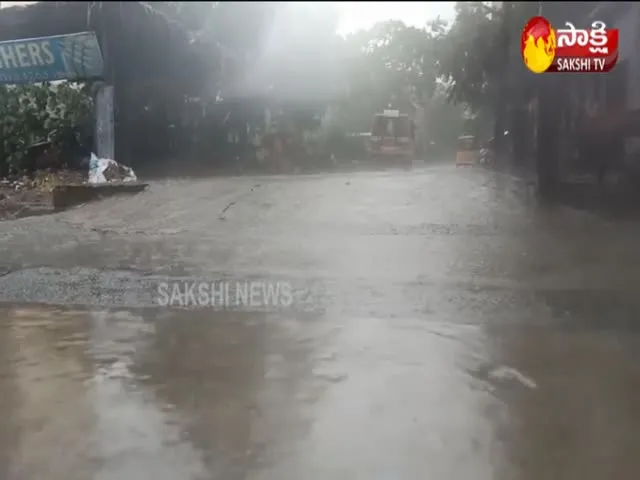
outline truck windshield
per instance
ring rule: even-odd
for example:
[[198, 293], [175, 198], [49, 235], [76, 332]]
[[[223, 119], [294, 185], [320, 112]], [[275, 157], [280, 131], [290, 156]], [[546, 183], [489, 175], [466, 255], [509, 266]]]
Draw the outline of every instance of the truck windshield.
[[458, 151], [472, 151], [477, 149], [477, 144], [475, 137], [469, 136], [465, 136], [463, 137], [459, 137], [458, 142]]
[[372, 136], [381, 137], [410, 137], [411, 133], [410, 122], [407, 116], [392, 117], [380, 115], [376, 115], [374, 122], [374, 125], [372, 131]]

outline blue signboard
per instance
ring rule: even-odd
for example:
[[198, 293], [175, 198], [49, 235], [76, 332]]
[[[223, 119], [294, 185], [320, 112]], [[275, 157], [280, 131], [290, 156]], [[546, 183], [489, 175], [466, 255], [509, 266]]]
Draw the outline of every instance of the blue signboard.
[[104, 68], [102, 56], [96, 35], [92, 31], [74, 34], [30, 39], [24, 39], [0, 42], [0, 84], [34, 83], [47, 81], [64, 80], [79, 80], [99, 78], [103, 75]]

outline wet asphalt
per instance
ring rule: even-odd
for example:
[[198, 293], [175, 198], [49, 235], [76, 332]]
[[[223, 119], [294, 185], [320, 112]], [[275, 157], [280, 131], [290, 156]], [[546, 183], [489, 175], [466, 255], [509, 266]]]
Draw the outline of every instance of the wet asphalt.
[[[566, 207], [540, 204], [524, 182], [493, 172], [440, 165], [411, 170], [322, 175], [227, 178], [157, 182], [135, 198], [112, 198], [55, 215], [0, 223], [0, 480], [309, 479], [593, 480], [640, 477], [640, 270], [640, 222], [614, 221]], [[193, 285], [232, 285], [231, 299], [215, 305], [201, 298], [189, 303], [182, 287]], [[290, 287], [290, 301], [251, 301], [236, 292], [247, 285]], [[178, 288], [178, 295], [162, 297], [161, 288]]]

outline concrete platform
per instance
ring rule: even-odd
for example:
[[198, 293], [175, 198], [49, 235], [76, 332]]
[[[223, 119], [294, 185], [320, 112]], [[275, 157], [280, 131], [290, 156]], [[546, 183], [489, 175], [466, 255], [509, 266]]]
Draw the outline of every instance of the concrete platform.
[[52, 191], [52, 204], [54, 209], [58, 210], [89, 202], [116, 195], [131, 194], [135, 194], [145, 190], [149, 184], [135, 182], [137, 183], [101, 184], [100, 185], [80, 184], [57, 185]]

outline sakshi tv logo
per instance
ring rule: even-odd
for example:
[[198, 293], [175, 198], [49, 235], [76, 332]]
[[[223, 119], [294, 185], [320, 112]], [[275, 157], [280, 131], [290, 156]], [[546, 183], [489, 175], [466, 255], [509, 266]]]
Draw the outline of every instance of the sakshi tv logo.
[[528, 69], [536, 74], [553, 72], [564, 73], [605, 73], [611, 71], [617, 63], [619, 35], [618, 29], [608, 29], [603, 21], [594, 21], [589, 29], [578, 29], [570, 22], [565, 23], [565, 29], [555, 29], [548, 20], [541, 16], [537, 16], [530, 19], [523, 29], [521, 37], [521, 51], [523, 60]]

